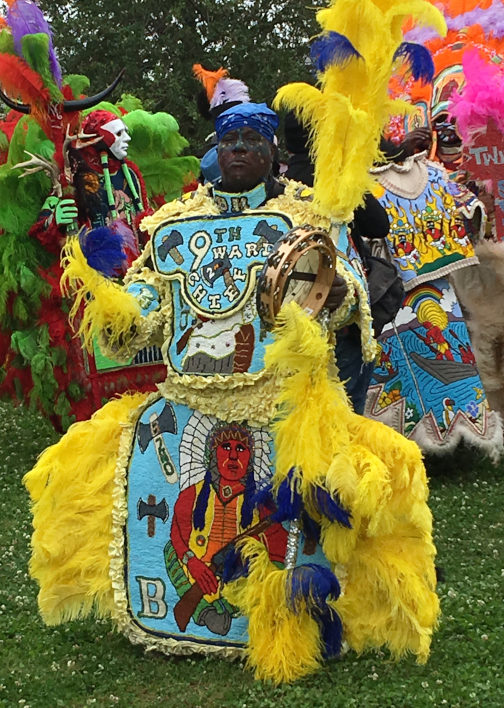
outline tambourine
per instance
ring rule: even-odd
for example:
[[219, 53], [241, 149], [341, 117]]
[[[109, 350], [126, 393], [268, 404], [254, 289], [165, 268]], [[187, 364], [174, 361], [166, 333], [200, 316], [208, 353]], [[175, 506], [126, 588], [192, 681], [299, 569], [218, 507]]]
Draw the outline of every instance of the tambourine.
[[311, 316], [315, 317], [323, 307], [333, 283], [336, 270], [336, 251], [335, 246], [328, 232], [306, 225], [293, 229], [282, 236], [277, 242], [273, 250], [269, 255], [258, 277], [257, 288], [257, 308], [259, 315], [266, 326], [270, 327], [274, 325], [276, 317], [284, 303], [295, 301]]

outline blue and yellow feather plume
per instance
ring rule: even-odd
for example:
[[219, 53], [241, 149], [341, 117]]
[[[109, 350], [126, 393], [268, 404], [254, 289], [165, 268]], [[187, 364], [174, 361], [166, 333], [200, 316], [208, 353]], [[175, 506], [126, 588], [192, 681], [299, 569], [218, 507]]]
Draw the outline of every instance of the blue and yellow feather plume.
[[274, 105], [295, 111], [299, 119], [310, 128], [312, 157], [315, 165], [314, 190], [314, 205], [319, 213], [340, 222], [351, 221], [353, 210], [363, 202], [363, 195], [372, 189], [373, 181], [368, 171], [379, 156], [380, 136], [392, 113], [405, 112], [405, 104], [395, 104], [388, 96], [388, 83], [397, 62], [407, 60], [413, 74], [427, 79], [429, 75], [429, 61], [422, 47], [404, 47], [402, 29], [406, 19], [411, 18], [418, 24], [432, 27], [440, 34], [446, 34], [446, 26], [442, 13], [425, 0], [332, 0], [330, 6], [319, 11], [316, 16], [322, 31], [311, 48], [320, 88], [301, 83], [288, 84], [278, 91]]

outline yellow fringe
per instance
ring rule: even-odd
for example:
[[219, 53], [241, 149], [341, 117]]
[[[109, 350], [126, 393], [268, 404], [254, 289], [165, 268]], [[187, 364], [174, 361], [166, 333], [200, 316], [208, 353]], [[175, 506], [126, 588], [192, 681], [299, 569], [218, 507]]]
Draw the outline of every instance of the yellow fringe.
[[80, 319], [76, 333], [82, 337], [89, 353], [93, 350], [93, 338], [95, 334], [106, 331], [109, 347], [124, 346], [125, 339], [132, 336], [141, 319], [141, 312], [139, 304], [133, 296], [126, 292], [116, 283], [106, 278], [89, 266], [80, 247], [78, 236], [67, 240], [63, 250], [62, 259], [63, 274], [61, 278], [61, 289], [64, 294], [74, 296], [74, 301], [68, 318], [73, 327], [76, 320]]
[[[161, 223], [167, 220], [192, 216], [216, 215], [220, 213], [211, 195], [211, 184], [200, 185], [196, 191], [182, 199], [165, 204], [153, 214], [144, 218], [141, 223], [141, 228], [147, 231], [151, 237]], [[266, 211], [284, 212], [296, 227], [308, 223], [315, 227], [329, 229], [329, 221], [323, 217], [313, 213], [312, 200], [298, 197], [299, 191], [312, 192], [306, 186], [294, 181], [283, 181], [286, 187], [284, 193], [268, 201]]]
[[354, 210], [361, 204], [365, 193], [372, 190], [373, 180], [368, 171], [379, 156], [379, 140], [393, 110], [395, 114], [403, 108], [399, 103], [393, 107], [388, 95], [388, 85], [393, 69], [393, 56], [402, 40], [402, 27], [407, 17], [413, 17], [417, 23], [434, 27], [441, 34], [446, 34], [446, 25], [441, 13], [426, 0], [349, 0], [331, 0], [330, 7], [320, 10], [316, 15], [323, 32], [336, 31], [346, 36], [364, 59], [353, 58], [344, 67], [331, 65], [319, 76], [320, 90], [306, 84], [296, 83], [282, 87], [275, 98], [274, 106], [294, 110], [303, 123], [310, 127], [315, 171], [314, 175], [315, 207], [321, 214], [342, 222], [350, 221]]
[[97, 615], [106, 616], [112, 613], [114, 600], [109, 572], [109, 548], [111, 537], [114, 475], [121, 433], [121, 422], [127, 422], [129, 416], [149, 395], [137, 393], [111, 400], [87, 421], [73, 424], [58, 443], [46, 449], [32, 470], [26, 474], [23, 481], [31, 496], [33, 519], [32, 554], [29, 573], [38, 581], [40, 588], [38, 599], [40, 612], [44, 621], [50, 625], [86, 616], [94, 609]]
[[229, 602], [240, 609], [248, 618], [249, 644], [246, 652], [248, 665], [254, 670], [256, 679], [270, 680], [278, 684], [284, 682], [290, 683], [319, 668], [322, 658], [322, 650], [319, 627], [306, 611], [296, 608], [296, 613], [289, 609], [287, 599], [287, 585], [290, 571], [279, 569], [270, 561], [267, 550], [261, 542], [252, 538], [246, 538], [238, 545], [243, 559], [249, 562], [249, 576], [227, 584], [224, 588], [224, 595]]
[[[427, 659], [432, 633], [437, 621], [439, 605], [435, 590], [434, 546], [432, 542], [432, 518], [427, 503], [428, 491], [426, 474], [418, 446], [384, 425], [357, 415], [351, 411], [341, 383], [331, 376], [333, 350], [320, 326], [312, 320], [293, 302], [281, 309], [275, 342], [266, 349], [266, 369], [282, 376], [282, 387], [278, 398], [279, 416], [274, 424], [276, 464], [273, 486], [276, 490], [292, 468], [302, 472], [300, 489], [308, 513], [321, 524], [321, 546], [331, 564], [344, 564], [347, 577], [343, 595], [336, 606], [344, 625], [345, 637], [351, 648], [360, 651], [368, 647], [388, 646], [395, 658], [411, 650], [421, 663]], [[313, 486], [317, 484], [338, 495], [344, 507], [350, 511], [352, 528], [348, 529], [321, 516], [313, 501]]]

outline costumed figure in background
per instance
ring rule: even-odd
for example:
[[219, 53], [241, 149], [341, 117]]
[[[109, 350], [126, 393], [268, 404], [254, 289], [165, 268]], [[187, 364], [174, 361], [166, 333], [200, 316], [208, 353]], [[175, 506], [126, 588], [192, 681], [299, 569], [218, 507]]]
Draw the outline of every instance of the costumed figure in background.
[[[367, 171], [377, 156], [379, 136], [388, 116], [387, 83], [402, 37], [399, 30], [407, 4], [363, 0], [367, 10], [356, 23], [354, 0], [340, 0], [318, 14], [323, 31], [314, 48], [323, 90], [297, 85], [283, 87], [278, 100], [302, 112], [309, 91], [315, 143], [315, 195], [302, 184], [271, 178], [273, 139], [279, 118], [264, 104], [244, 103], [222, 112], [216, 122], [221, 181], [203, 186], [142, 220], [151, 239], [120, 285], [91, 269], [76, 237], [66, 242], [63, 283], [76, 297], [72, 315], [84, 310], [77, 325], [89, 348], [95, 335], [115, 358], [126, 359], [149, 342], [161, 346], [168, 374], [158, 393], [126, 395], [108, 402], [90, 421], [75, 424], [57, 444], [46, 450], [25, 480], [33, 500], [34, 528], [31, 573], [40, 582], [39, 607], [46, 622], [56, 623], [95, 611], [112, 617], [131, 640], [170, 653], [200, 652], [234, 656], [245, 650], [257, 677], [289, 682], [316, 669], [324, 657], [339, 653], [342, 629], [351, 649], [386, 646], [396, 658], [409, 650], [425, 662], [438, 613], [427, 482], [419, 448], [401, 436], [352, 412], [333, 367], [334, 332], [352, 319], [360, 326], [365, 361], [376, 356], [365, 280], [346, 226], [373, 183]], [[328, 271], [325, 329], [294, 302], [284, 305], [274, 341], [265, 321], [264, 297], [278, 300], [279, 294], [262, 269], [279, 268], [283, 251], [298, 238], [303, 254], [312, 226], [319, 235], [307, 260], [309, 272], [282, 271], [291, 300], [316, 287], [322, 263]], [[343, 136], [332, 109], [335, 101], [347, 106], [338, 119], [349, 129], [339, 152], [324, 132]], [[420, 21], [442, 25], [442, 17], [429, 3], [413, 3]], [[340, 50], [343, 31], [353, 51], [342, 68]], [[369, 102], [370, 81], [377, 85], [372, 106]], [[72, 534], [73, 555], [62, 541]], [[360, 86], [358, 94], [346, 95], [348, 86]], [[380, 36], [371, 30], [380, 15]], [[346, 588], [340, 597], [338, 575]]]
[[[0, 313], [3, 325], [0, 335], [1, 395], [30, 403], [43, 411], [58, 428], [66, 429], [75, 419], [85, 419], [114, 392], [134, 389], [151, 390], [166, 372], [155, 349], [139, 356], [135, 366], [125, 369], [99, 355], [94, 359], [83, 355], [81, 346], [72, 337], [68, 322], [68, 306], [61, 294], [59, 256], [68, 228], [71, 232], [79, 223], [102, 228], [113, 224], [122, 234], [123, 263], [118, 265], [115, 275], [124, 270], [124, 264], [139, 249], [136, 236], [138, 217], [149, 206], [139, 170], [124, 159], [128, 141], [123, 125], [131, 130], [130, 152], [148, 176], [147, 195], [157, 204], [182, 192], [186, 175], [199, 173], [196, 158], [176, 156], [187, 143], [178, 133], [178, 123], [166, 113], [151, 115], [142, 110], [140, 101], [125, 95], [117, 107], [104, 102], [120, 79], [96, 96], [86, 96], [90, 81], [82, 75], [62, 78], [49, 27], [36, 3], [10, 2], [6, 26], [0, 30], [0, 83], [3, 101], [12, 108], [2, 133], [9, 139], [7, 161], [0, 168], [0, 211], [2, 279], [0, 285]], [[100, 269], [99, 229], [87, 237], [88, 253], [94, 245], [94, 266]], [[109, 163], [110, 189], [99, 153], [104, 152]], [[73, 169], [77, 171], [78, 196], [75, 191]], [[99, 133], [105, 124], [112, 130]], [[120, 156], [115, 158], [106, 143]], [[40, 215], [44, 201], [48, 208]], [[96, 105], [99, 110], [86, 116]]]
[[[411, 87], [410, 94], [422, 117], [421, 122], [432, 125], [434, 137], [432, 155], [445, 166], [451, 179], [461, 186], [457, 200], [480, 264], [456, 272], [450, 276], [465, 313], [478, 367], [491, 407], [503, 415], [504, 409], [501, 344], [504, 323], [498, 303], [504, 298], [503, 277], [503, 247], [496, 228], [495, 211], [495, 175], [484, 174], [485, 170], [470, 168], [468, 162], [463, 160], [463, 153], [472, 147], [471, 126], [483, 130], [493, 115], [499, 115], [498, 98], [500, 90], [496, 78], [501, 70], [504, 53], [504, 6], [501, 0], [486, 0], [480, 3], [453, 0], [446, 9], [449, 31], [445, 40], [435, 39], [423, 30], [410, 33], [415, 40], [426, 42], [433, 52], [435, 75], [432, 92], [424, 92], [416, 84]], [[462, 122], [459, 126], [459, 115], [451, 99], [465, 93]], [[468, 80], [473, 88], [464, 89]], [[474, 117], [481, 110], [481, 118]]]
[[[427, 452], [451, 450], [462, 440], [478, 446], [493, 457], [499, 456], [502, 446], [502, 429], [497, 415], [489, 411], [484, 389], [472, 355], [470, 339], [461, 309], [447, 276], [478, 263], [456, 203], [457, 185], [448, 182], [443, 169], [426, 160], [424, 152], [404, 158], [399, 154], [400, 162], [391, 161], [373, 169], [382, 187], [379, 199], [389, 214], [390, 234], [386, 241], [388, 254], [395, 264], [403, 280], [406, 293], [402, 307], [394, 321], [383, 329], [378, 341], [384, 354], [378, 361], [368, 393], [366, 415], [389, 425], [415, 441]], [[400, 149], [392, 145], [389, 154], [400, 153]]]
[[456, 93], [452, 93], [449, 109], [462, 140], [463, 161], [461, 167], [469, 173], [469, 178], [482, 187], [479, 193], [487, 208], [488, 222], [485, 237], [481, 235], [475, 242], [475, 250], [479, 260], [479, 265], [453, 277], [454, 284], [467, 316], [476, 359], [490, 404], [496, 410], [504, 416], [504, 320], [501, 304], [504, 298], [504, 212], [502, 205], [504, 178], [503, 164], [504, 146], [504, 122], [502, 118], [504, 107], [504, 65], [489, 62], [483, 53], [473, 50], [465, 53], [463, 60], [464, 84]]
[[79, 99], [83, 82], [75, 79], [70, 84], [63, 81], [49, 27], [36, 3], [10, 0], [5, 26], [0, 31], [0, 99], [20, 116], [11, 136], [7, 161], [0, 169], [0, 222], [3, 233], [0, 241], [1, 261], [3, 266], [0, 301], [0, 314], [2, 322], [2, 393], [40, 407], [57, 425], [68, 426], [83, 401], [82, 366], [69, 378], [67, 364], [72, 361], [82, 362], [78, 344], [72, 341], [68, 329], [59, 286], [60, 275], [59, 248], [47, 249], [28, 233], [50, 189], [60, 196], [72, 189], [66, 151], [70, 141], [78, 134], [80, 111], [95, 105], [115, 88], [120, 77], [106, 90], [95, 96]]
[[123, 237], [127, 256], [123, 265], [124, 272], [140, 253], [142, 242], [137, 227], [137, 221], [153, 210], [149, 209], [144, 181], [136, 165], [126, 159], [131, 138], [123, 120], [110, 111], [94, 110], [83, 119], [80, 135], [69, 158], [76, 198], [69, 196], [60, 199], [55, 195], [51, 195], [44, 204], [39, 220], [31, 229], [31, 235], [41, 240], [42, 244], [52, 245], [59, 250], [64, 243], [68, 230], [74, 233], [83, 226], [93, 230], [102, 227], [117, 228]]
[[504, 37], [504, 5], [501, 0], [485, 0], [477, 3], [473, 0], [440, 0], [438, 4], [443, 7], [447, 22], [448, 31], [445, 37], [440, 38], [429, 28], [414, 28], [406, 33], [406, 39], [424, 44], [431, 51], [434, 71], [432, 84], [423, 84], [411, 76], [394, 76], [391, 85], [391, 94], [414, 104], [415, 109], [403, 119], [396, 117], [389, 126], [388, 137], [398, 143], [408, 134], [421, 126], [431, 130], [432, 139], [428, 146], [430, 158], [439, 161], [447, 170], [451, 181], [457, 181], [461, 188], [457, 196], [459, 207], [467, 222], [467, 231], [476, 237], [485, 231], [485, 223], [480, 204], [471, 193], [481, 197], [486, 204], [488, 202], [484, 182], [473, 179], [462, 166], [462, 141], [453, 116], [449, 111], [449, 104], [452, 94], [463, 86], [465, 79], [462, 66], [465, 53], [476, 50], [490, 63], [500, 64]]
[[[83, 118], [78, 137], [69, 148], [68, 161], [72, 179], [73, 191], [61, 197], [52, 194], [47, 198], [37, 221], [30, 230], [30, 235], [39, 240], [47, 249], [59, 254], [67, 237], [79, 232], [82, 246], [90, 264], [107, 277], [120, 278], [139, 255], [149, 236], [140, 232], [138, 225], [142, 217], [152, 213], [143, 177], [137, 166], [127, 158], [131, 137], [123, 118], [119, 117], [111, 105], [108, 110], [103, 107], [91, 111]], [[142, 350], [128, 362], [119, 363], [104, 355], [95, 340], [92, 350], [83, 359], [80, 355], [78, 380], [82, 382], [89, 407], [87, 415], [99, 408], [106, 399], [115, 393], [121, 393], [127, 390], [154, 390], [155, 384], [164, 379], [165, 369], [159, 347], [152, 347]], [[118, 234], [123, 258], [117, 262], [111, 271], [107, 267], [106, 241], [108, 228]]]
[[[197, 105], [200, 115], [206, 120], [214, 122], [218, 115], [229, 108], [242, 103], [250, 102], [249, 90], [247, 86], [242, 80], [229, 78], [229, 72], [222, 67], [215, 71], [207, 70], [200, 64], [193, 64], [194, 77], [204, 86], [197, 96]], [[201, 159], [201, 176], [203, 182], [214, 182], [220, 178], [220, 170], [218, 162], [216, 135], [213, 131], [207, 138], [212, 144]]]

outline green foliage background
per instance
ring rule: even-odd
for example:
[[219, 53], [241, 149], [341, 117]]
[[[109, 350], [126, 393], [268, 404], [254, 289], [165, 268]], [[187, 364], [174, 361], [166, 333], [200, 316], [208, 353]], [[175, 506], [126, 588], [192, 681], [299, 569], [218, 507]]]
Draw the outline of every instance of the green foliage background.
[[322, 0], [306, 3], [302, 0], [210, 0], [114, 0], [40, 0], [39, 4], [52, 23], [56, 47], [64, 73], [86, 74], [91, 80], [91, 91], [97, 92], [109, 84], [122, 66], [128, 71], [120, 89], [139, 96], [148, 110], [170, 112], [179, 122], [182, 134], [190, 141], [191, 151], [198, 150], [210, 128], [197, 112], [195, 97], [201, 86], [192, 76], [192, 63], [202, 63], [206, 68], [213, 69], [223, 66], [229, 69], [233, 77], [242, 79], [249, 85], [252, 101], [271, 101], [278, 87], [291, 80], [310, 80], [307, 41], [319, 30], [315, 20], [315, 9], [325, 4]]

